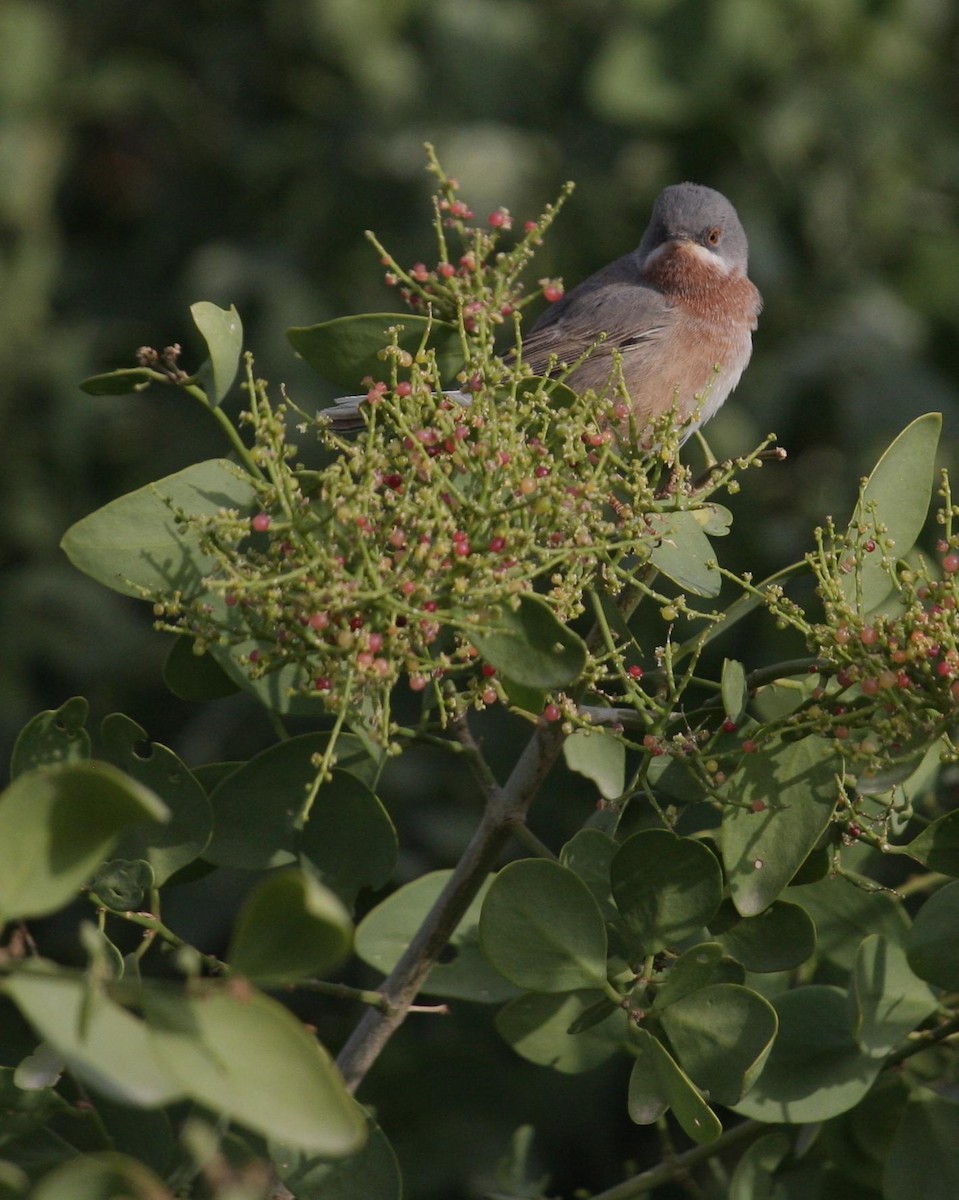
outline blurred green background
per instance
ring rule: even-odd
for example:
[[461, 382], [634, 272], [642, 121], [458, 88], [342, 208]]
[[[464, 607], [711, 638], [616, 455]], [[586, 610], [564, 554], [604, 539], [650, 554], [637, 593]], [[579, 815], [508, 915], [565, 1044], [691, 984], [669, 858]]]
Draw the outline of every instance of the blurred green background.
[[[151, 630], [149, 610], [107, 593], [72, 570], [57, 548], [67, 526], [110, 498], [225, 449], [210, 418], [181, 395], [91, 399], [76, 388], [85, 374], [131, 364], [138, 346], [184, 341], [187, 366], [198, 361], [187, 308], [196, 298], [239, 307], [260, 375], [288, 384], [300, 405], [332, 394], [295, 360], [282, 335], [286, 327], [394, 305], [363, 231], [373, 227], [403, 263], [432, 258], [423, 140], [431, 140], [479, 216], [503, 203], [519, 217], [534, 216], [568, 178], [579, 185], [533, 272], [575, 281], [636, 244], [662, 186], [687, 178], [719, 188], [736, 203], [751, 240], [751, 273], [767, 301], [750, 371], [708, 434], [718, 453], [742, 452], [775, 430], [790, 460], [752, 475], [739, 498], [729, 563], [761, 575], [801, 555], [825, 513], [848, 514], [859, 477], [910, 418], [934, 408], [945, 413], [944, 461], [954, 460], [959, 430], [959, 12], [951, 0], [137, 0], [4, 0], [0, 8], [0, 397], [3, 460], [0, 541], [0, 737], [4, 756], [27, 717], [82, 692], [97, 716], [121, 708], [193, 763], [244, 753], [272, 737], [268, 721], [242, 698], [196, 708], [170, 698], [159, 678], [167, 643]], [[400, 1136], [411, 1195], [451, 1197], [467, 1173], [481, 1177], [509, 1129], [603, 1085], [538, 1076], [508, 1101], [495, 1093], [509, 1051], [487, 1038], [490, 1073], [484, 1077], [448, 1024], [424, 1034], [445, 1075], [411, 1101], [382, 1088], [383, 1123], [410, 1125]], [[406, 874], [450, 861], [476, 811], [452, 804], [459, 780], [422, 776], [413, 757], [392, 775], [393, 802], [406, 821]], [[613, 1180], [624, 1148], [607, 1157], [604, 1117], [578, 1141], [561, 1120], [549, 1158], [570, 1159], [571, 1178], [600, 1182], [589, 1160], [604, 1160]], [[391, 1075], [423, 1069], [422, 1045], [405, 1034], [395, 1043]], [[741, 654], [762, 654], [756, 639]]]

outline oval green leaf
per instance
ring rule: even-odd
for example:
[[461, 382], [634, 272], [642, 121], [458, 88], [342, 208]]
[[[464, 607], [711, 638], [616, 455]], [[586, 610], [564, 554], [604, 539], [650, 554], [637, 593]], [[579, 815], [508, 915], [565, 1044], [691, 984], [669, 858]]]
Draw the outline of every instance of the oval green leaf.
[[116, 499], [77, 522], [65, 534], [60, 545], [73, 565], [94, 579], [119, 593], [139, 598], [181, 591], [187, 600], [203, 591], [203, 580], [216, 566], [214, 560], [201, 552], [199, 535], [176, 522], [175, 511], [202, 517], [226, 509], [251, 512], [255, 494], [248, 477], [238, 466], [224, 459], [201, 462]]
[[569, 769], [593, 781], [603, 797], [612, 800], [622, 795], [625, 785], [625, 746], [622, 739], [614, 734], [600, 728], [575, 730], [563, 743], [564, 758]]
[[[452, 871], [444, 870], [426, 874], [396, 890], [363, 918], [356, 931], [355, 952], [361, 959], [385, 975], [393, 969], [449, 881]], [[478, 929], [482, 905], [494, 876], [488, 876], [462, 917], [444, 952], [445, 961], [434, 964], [421, 988], [423, 994], [495, 1004], [516, 996], [516, 989], [491, 967], [480, 950]]]
[[760, 1077], [742, 1100], [731, 1106], [739, 1113], [765, 1122], [798, 1124], [826, 1120], [853, 1107], [868, 1093], [881, 1068], [881, 1060], [863, 1053], [854, 1037], [845, 993], [841, 989], [824, 985], [805, 985], [781, 994], [772, 1001], [779, 1017], [779, 1032]]
[[[884, 546], [891, 542], [889, 554], [894, 560], [905, 557], [920, 535], [928, 513], [935, 477], [936, 455], [942, 424], [941, 413], [928, 413], [915, 420], [901, 432], [883, 454], [867, 480], [847, 531], [847, 539], [851, 547], [871, 538]], [[863, 615], [875, 609], [892, 590], [893, 580], [882, 565], [879, 551], [862, 556], [861, 570], [852, 571], [842, 577], [842, 587], [847, 600], [851, 605], [860, 605]]]
[[359, 387], [366, 375], [377, 379], [389, 377], [389, 366], [379, 355], [391, 342], [390, 328], [402, 327], [397, 339], [399, 347], [415, 355], [425, 340], [436, 353], [441, 380], [453, 378], [463, 365], [463, 352], [458, 329], [453, 325], [413, 314], [381, 313], [342, 317], [309, 327], [295, 327], [287, 330], [286, 336], [294, 350], [317, 372], [332, 383], [347, 388]]
[[651, 531], [658, 541], [648, 557], [655, 567], [684, 590], [708, 598], [715, 597], [721, 589], [722, 577], [715, 566], [717, 555], [706, 534], [695, 510], [681, 510], [675, 512], [652, 514], [648, 518]]
[[959, 928], [959, 881], [949, 884], [933, 894], [918, 912], [906, 940], [906, 952], [909, 965], [920, 978], [950, 991], [959, 990], [959, 938], [956, 933]]
[[507, 980], [526, 990], [551, 993], [605, 987], [607, 944], [605, 924], [595, 899], [579, 877], [558, 863], [546, 860], [524, 860], [507, 865], [493, 880], [483, 906], [479, 927], [481, 948], [487, 959]]
[[722, 874], [718, 861], [708, 848], [700, 842], [678, 837], [668, 830], [645, 830], [633, 835], [623, 843], [612, 862], [611, 880], [614, 899], [629, 928], [647, 955], [679, 943], [697, 933], [714, 915], [722, 899]]
[[762, 1069], [771, 1050], [778, 1026], [776, 1012], [766, 999], [748, 988], [732, 983], [719, 983], [691, 992], [663, 1010], [659, 1017], [678, 1060], [689, 1077], [714, 1100], [725, 1105], [735, 1104], [752, 1084]]
[[725, 901], [716, 921], [711, 922], [710, 929], [723, 945], [724, 951], [751, 972], [768, 973], [794, 969], [809, 959], [816, 949], [816, 929], [812, 919], [800, 905], [778, 900], [754, 917], [741, 918], [731, 903]]
[[316, 1154], [345, 1155], [355, 1153], [365, 1141], [365, 1126], [358, 1107], [347, 1091], [327, 1053], [288, 1009], [254, 989], [239, 989], [228, 985], [203, 987], [184, 994], [152, 989], [144, 993], [144, 1005], [151, 1042], [167, 1070], [191, 1098], [263, 1135]]
[[23, 727], [15, 742], [11, 759], [10, 775], [12, 779], [36, 767], [53, 765], [57, 763], [83, 761], [91, 756], [91, 740], [85, 727], [89, 706], [83, 697], [73, 697], [56, 710], [47, 710], [36, 715]]
[[577, 1074], [594, 1069], [611, 1058], [626, 1041], [627, 1019], [623, 1009], [615, 1009], [600, 1021], [572, 1034], [569, 1029], [594, 1005], [597, 994], [594, 989], [554, 994], [528, 993], [517, 997], [501, 1009], [496, 1018], [496, 1028], [507, 1043], [526, 1060], [565, 1074]]
[[227, 960], [233, 969], [265, 987], [278, 987], [309, 976], [322, 975], [346, 957], [350, 947], [352, 927], [349, 915], [335, 894], [303, 870], [283, 869], [264, 878], [244, 903], [235, 924]]
[[382, 1131], [369, 1115], [363, 1113], [367, 1126], [367, 1140], [359, 1151], [347, 1157], [333, 1158], [308, 1154], [287, 1145], [270, 1143], [270, 1159], [283, 1183], [301, 1200], [397, 1200], [401, 1200], [402, 1182], [396, 1155]]
[[484, 619], [484, 633], [472, 632], [470, 636], [483, 658], [510, 679], [525, 687], [550, 690], [570, 685], [578, 679], [586, 665], [587, 654], [585, 645], [581, 638], [559, 621], [544, 599], [529, 593], [519, 595], [516, 608], [504, 606]]
[[109, 764], [89, 760], [35, 770], [18, 777], [0, 797], [0, 921], [47, 915], [70, 901], [110, 853], [125, 828], [146, 819], [164, 821], [168, 810], [153, 793]]
[[936, 1010], [937, 1000], [928, 986], [911, 970], [904, 952], [899, 946], [877, 935], [870, 935], [859, 944], [850, 992], [855, 1006], [855, 1029], [860, 1045], [871, 1055], [885, 1056], [932, 1013]]
[[101, 726], [102, 756], [161, 798], [170, 815], [162, 825], [152, 820], [127, 829], [120, 838], [116, 851], [117, 857], [146, 860], [153, 868], [157, 886], [161, 886], [176, 872], [199, 857], [207, 846], [212, 832], [213, 814], [206, 792], [175, 753], [161, 744], [150, 741], [142, 728], [126, 715], [117, 713], [106, 716]]
[[196, 326], [207, 344], [209, 358], [196, 373], [212, 407], [219, 404], [228, 392], [236, 376], [243, 344], [243, 331], [241, 319], [235, 307], [231, 305], [229, 309], [222, 309], [207, 300], [191, 304], [190, 312]]
[[143, 391], [152, 382], [161, 382], [159, 373], [148, 368], [135, 367], [116, 370], [89, 377], [81, 382], [79, 386], [85, 393], [96, 396], [109, 395], [126, 395]]
[[731, 898], [742, 917], [754, 916], [768, 907], [788, 884], [816, 844], [829, 821], [837, 801], [836, 764], [824, 739], [806, 737], [797, 742], [779, 742], [746, 757], [730, 784], [730, 798], [737, 802], [725, 804], [721, 835], [722, 854]]
[[700, 1144], [713, 1141], [722, 1133], [721, 1123], [690, 1080], [659, 1040], [640, 1027], [634, 1033], [630, 1049], [637, 1056], [630, 1075], [628, 1094], [628, 1112], [634, 1122], [642, 1125], [653, 1124], [669, 1107], [689, 1137]]
[[88, 1085], [118, 1102], [148, 1107], [170, 1103], [184, 1095], [184, 1090], [167, 1069], [162, 1055], [156, 1052], [144, 1022], [108, 998], [84, 973], [59, 968], [42, 960], [33, 960], [4, 980], [2, 990], [10, 997], [37, 1032]]

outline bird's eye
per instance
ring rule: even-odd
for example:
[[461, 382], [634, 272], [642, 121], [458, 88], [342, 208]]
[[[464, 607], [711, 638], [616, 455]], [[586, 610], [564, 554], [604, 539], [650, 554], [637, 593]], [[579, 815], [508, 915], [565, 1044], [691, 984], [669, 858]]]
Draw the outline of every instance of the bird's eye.
[[722, 230], [718, 227], [711, 227], [704, 233], [704, 240], [706, 244], [712, 247], [718, 246], [722, 237]]

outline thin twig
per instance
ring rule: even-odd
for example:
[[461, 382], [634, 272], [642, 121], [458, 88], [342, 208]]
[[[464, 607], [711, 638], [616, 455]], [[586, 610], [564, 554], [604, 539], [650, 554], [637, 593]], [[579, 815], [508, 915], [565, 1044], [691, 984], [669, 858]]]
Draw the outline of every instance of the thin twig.
[[338, 1064], [348, 1088], [355, 1090], [407, 1014], [423, 982], [485, 880], [514, 829], [525, 823], [527, 809], [561, 750], [563, 735], [559, 724], [539, 725], [502, 788], [481, 771], [482, 786], [487, 802], [483, 817], [454, 871], [403, 955], [379, 989], [387, 1004], [385, 1010], [371, 1009], [362, 1017], [338, 1056]]

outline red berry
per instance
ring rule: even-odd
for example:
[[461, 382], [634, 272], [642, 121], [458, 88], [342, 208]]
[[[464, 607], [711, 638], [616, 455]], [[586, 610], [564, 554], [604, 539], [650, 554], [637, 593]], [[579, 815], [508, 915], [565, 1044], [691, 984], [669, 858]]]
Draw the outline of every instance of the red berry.
[[543, 295], [546, 300], [553, 303], [561, 299], [564, 294], [564, 290], [561, 285], [553, 282], [546, 282], [543, 287]]
[[863, 645], [874, 645], [878, 639], [878, 635], [875, 629], [871, 626], [864, 626], [860, 633], [860, 640]]
[[265, 532], [270, 528], [271, 522], [271, 518], [269, 514], [265, 513], [258, 513], [252, 519], [251, 524], [253, 529], [258, 532]]
[[326, 628], [329, 624], [329, 615], [325, 612], [315, 612], [308, 618], [308, 623], [309, 627], [315, 630], [321, 630]]
[[550, 703], [546, 705], [543, 711], [543, 717], [546, 721], [551, 723], [559, 720], [562, 714], [560, 708], [555, 704]]
[[730, 718], [726, 718], [722, 725], [723, 732], [730, 734], [736, 731], [738, 724]]
[[488, 663], [484, 663], [481, 668], [482, 673], [485, 677], [490, 678], [494, 677], [497, 669]]
[[498, 536], [490, 540], [488, 548], [493, 553], [499, 553], [505, 549], [506, 543], [505, 538]]
[[944, 571], [948, 574], [956, 573], [959, 569], [959, 554], [955, 553], [950, 553], [944, 557], [942, 565]]
[[326, 677], [319, 677], [314, 680], [316, 690], [323, 692], [331, 690], [331, 680]]
[[875, 696], [880, 688], [880, 684], [878, 679], [873, 677], [866, 677], [861, 682], [861, 688], [864, 694], [868, 696]]
[[757, 814], [766, 810], [766, 805], [764, 801], [758, 798], [757, 800], [753, 801], [750, 807], [752, 812]]
[[758, 748], [757, 743], [751, 739], [746, 739], [741, 744], [742, 753], [750, 754], [755, 753]]
[[231, 607], [236, 605], [238, 601], [237, 596], [233, 593], [227, 593], [224, 598], [226, 605]]
[[637, 680], [642, 678], [644, 674], [643, 668], [641, 666], [633, 664], [628, 669], [628, 673], [632, 678]]

